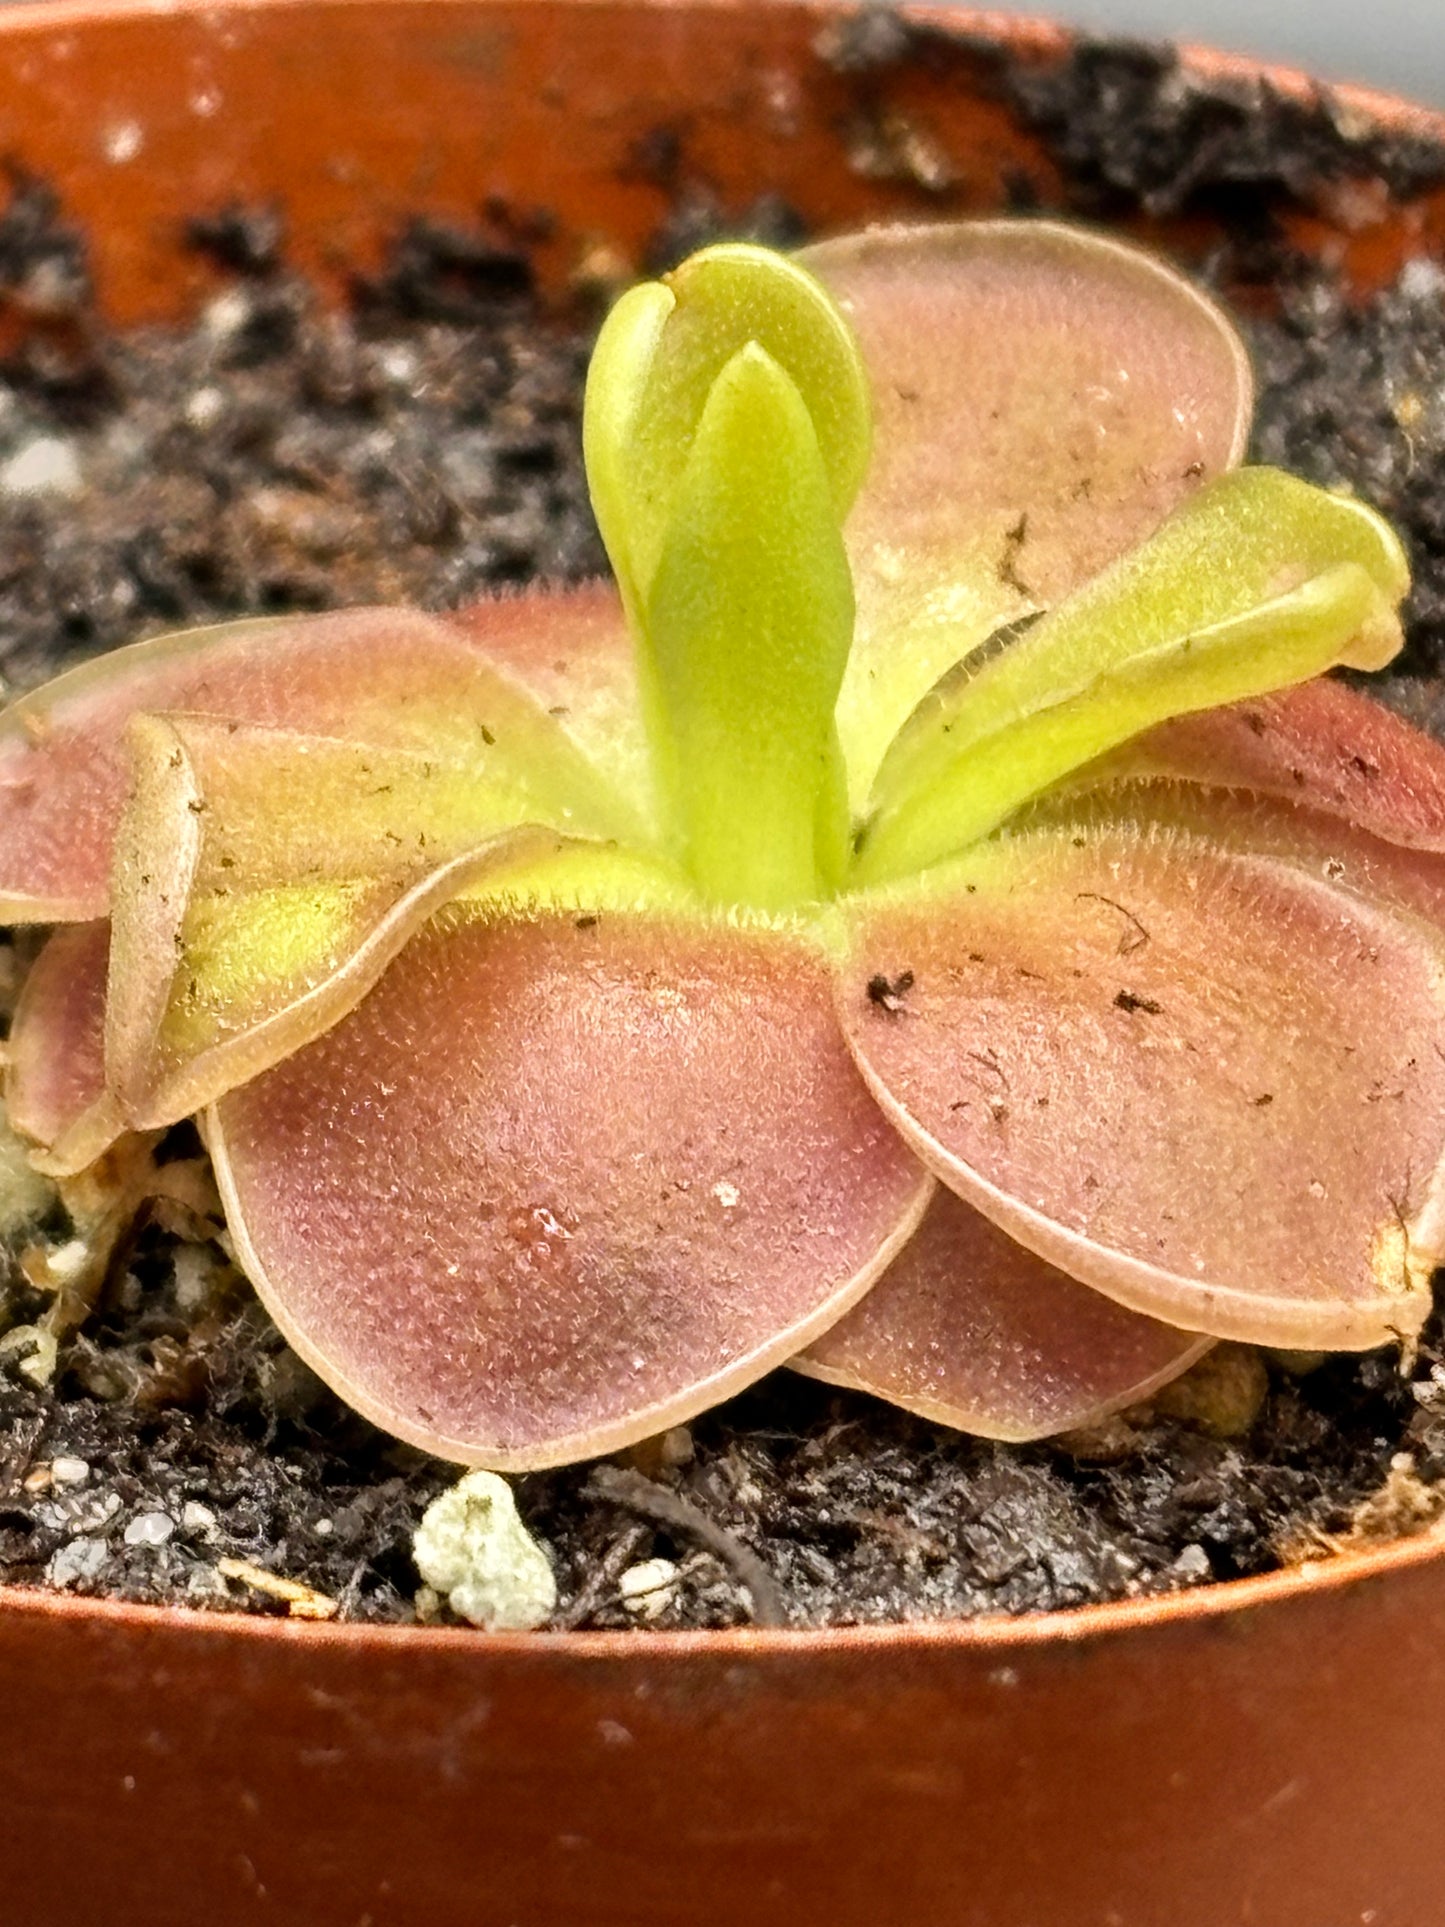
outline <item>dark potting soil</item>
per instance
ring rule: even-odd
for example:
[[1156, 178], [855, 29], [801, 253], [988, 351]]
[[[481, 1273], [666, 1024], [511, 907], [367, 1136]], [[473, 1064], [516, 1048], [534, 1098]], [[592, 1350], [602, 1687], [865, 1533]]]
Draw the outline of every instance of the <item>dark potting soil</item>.
[[[20, 183], [0, 226], [0, 313], [27, 317], [25, 341], [0, 373], [0, 670], [13, 686], [142, 633], [249, 613], [392, 600], [452, 605], [502, 583], [591, 575], [603, 563], [580, 474], [578, 407], [591, 323], [540, 318], [521, 246], [500, 212], [468, 234], [415, 225], [346, 316], [322, 313], [284, 267], [281, 213], [241, 209], [197, 225], [193, 241], [232, 271], [233, 281], [190, 329], [111, 336], [94, 318], [82, 242], [42, 184]], [[979, 1443], [785, 1373], [619, 1460], [520, 1479], [519, 1504], [557, 1565], [560, 1626], [719, 1626], [761, 1617], [802, 1625], [1054, 1608], [1201, 1584], [1331, 1552], [1340, 1542], [1419, 1530], [1445, 1508], [1445, 1339], [1437, 1316], [1416, 1356], [1277, 1360], [1225, 1346], [1170, 1392], [1090, 1435], [1022, 1449]], [[286, 1347], [231, 1264], [198, 1146], [182, 1129], [163, 1146], [158, 1192], [122, 1233], [95, 1308], [63, 1340], [50, 1378], [25, 1342], [0, 1343], [0, 1580], [219, 1609], [287, 1611], [266, 1576], [294, 1583], [293, 1609], [399, 1622], [419, 1616], [409, 1540], [423, 1506], [456, 1475], [351, 1416]], [[1445, 273], [1423, 258], [1362, 308], [1282, 245], [1279, 208], [1445, 179], [1440, 150], [1356, 129], [1327, 99], [1306, 107], [1236, 83], [1200, 84], [1157, 49], [1089, 42], [1055, 69], [1016, 69], [985, 45], [967, 43], [1064, 170], [1069, 208], [1099, 217], [1163, 210], [1231, 218], [1211, 271], [1226, 293], [1283, 287], [1277, 314], [1243, 303], [1263, 389], [1254, 452], [1321, 481], [1352, 483], [1401, 527], [1416, 566], [1409, 650], [1386, 695], [1429, 724], [1440, 722], [1445, 643]], [[86, 1254], [54, 1203], [0, 1274], [0, 1331], [18, 1338]], [[868, 77], [959, 44], [867, 15], [822, 49], [840, 73]], [[682, 187], [655, 261], [706, 239], [715, 213]], [[746, 223], [772, 240], [797, 238], [790, 210], [765, 197]], [[11, 1000], [29, 939], [0, 952], [0, 1002]]]

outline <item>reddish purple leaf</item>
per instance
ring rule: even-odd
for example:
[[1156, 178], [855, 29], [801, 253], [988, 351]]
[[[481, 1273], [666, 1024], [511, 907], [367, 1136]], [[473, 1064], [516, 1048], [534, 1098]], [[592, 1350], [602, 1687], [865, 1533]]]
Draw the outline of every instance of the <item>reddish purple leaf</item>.
[[249, 1274], [290, 1341], [349, 1402], [393, 1432], [443, 1456], [516, 1470], [610, 1451], [718, 1401], [803, 1347], [861, 1296], [916, 1225], [930, 1186], [870, 1100], [837, 1033], [825, 965], [797, 939], [753, 927], [658, 922], [612, 913], [492, 923], [448, 911], [417, 935], [360, 1008], [308, 1048], [223, 1100], [208, 1117], [228, 1218]]
[[1265, 697], [1173, 719], [1079, 773], [1079, 783], [1099, 783], [1162, 776], [1276, 797], [1342, 818], [1392, 843], [1429, 850], [1445, 850], [1445, 748], [1363, 693], [1333, 679], [1321, 678]]
[[1089, 1425], [1147, 1395], [1192, 1365], [1213, 1342], [1138, 1315], [1047, 1265], [949, 1190], [937, 1191], [918, 1231], [866, 1298], [793, 1363], [807, 1375], [875, 1394], [930, 1419], [986, 1437], [1019, 1442]]
[[79, 1172], [99, 1157], [124, 1128], [118, 1111], [105, 1090], [103, 1069], [103, 1026], [109, 939], [108, 925], [103, 920], [60, 929], [50, 938], [27, 978], [14, 1017], [9, 1044], [6, 1104], [11, 1125], [43, 1148], [36, 1162], [53, 1175]]
[[1429, 1274], [1445, 1242], [1439, 1167], [1445, 1147], [1445, 946], [1430, 925], [1365, 903], [1350, 890], [1274, 854], [1250, 854], [1173, 828], [1080, 815], [1076, 821], [982, 846], [922, 884], [854, 906], [854, 950], [839, 991], [844, 1028], [888, 1115], [940, 1177], [1043, 1258], [1136, 1310], [1210, 1335], [1307, 1348], [1362, 1348], [1417, 1329], [1429, 1306]]

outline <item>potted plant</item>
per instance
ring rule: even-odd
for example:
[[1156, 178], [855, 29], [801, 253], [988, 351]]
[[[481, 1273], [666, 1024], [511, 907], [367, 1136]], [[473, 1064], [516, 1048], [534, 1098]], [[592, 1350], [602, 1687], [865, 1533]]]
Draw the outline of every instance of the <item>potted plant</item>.
[[[13, 1874], [17, 1910], [35, 1920], [84, 1918], [99, 1863], [107, 1918], [372, 1920], [803, 1917], [1078, 1921], [1427, 1919], [1431, 1900], [1432, 1743], [1413, 1712], [1434, 1681], [1439, 1559], [1423, 1542], [1183, 1597], [1025, 1620], [822, 1633], [496, 1637], [214, 1621], [13, 1592], [0, 1612], [0, 1656], [37, 1850]], [[1217, 246], [1226, 232], [1197, 186], [1205, 135], [1191, 123], [1172, 177], [1141, 179], [1118, 115], [1139, 116], [1162, 72], [1137, 54], [1104, 61], [1039, 28], [994, 41], [954, 25], [784, 10], [497, 7], [434, 3], [351, 13], [279, 4], [208, 16], [31, 12], [5, 27], [29, 90], [12, 105], [12, 149], [91, 225], [111, 312], [133, 320], [188, 298], [173, 240], [199, 199], [286, 200], [298, 257], [332, 278], [356, 267], [403, 214], [463, 212], [486, 182], [555, 216], [537, 259], [556, 279], [577, 262], [580, 238], [633, 248], [677, 194], [677, 168], [726, 206], [780, 191], [815, 225], [875, 212], [1057, 198], [1063, 189], [1131, 200], [1180, 245]], [[1440, 162], [1427, 118], [1201, 62], [1182, 70], [1185, 103], [1260, 148], [1208, 177], [1285, 181], [1270, 212], [1297, 238], [1378, 279], [1421, 251], [1438, 209], [1424, 185]], [[1116, 112], [1080, 158], [1047, 138], [1063, 97], [1092, 86]], [[638, 167], [638, 136], [663, 126], [674, 180], [661, 188]], [[321, 50], [355, 91], [312, 97]], [[47, 1847], [49, 1815], [74, 1812], [65, 1840]], [[1089, 122], [1077, 104], [1063, 117], [1075, 142]], [[160, 1844], [145, 1821], [160, 1810], [170, 1821]]]

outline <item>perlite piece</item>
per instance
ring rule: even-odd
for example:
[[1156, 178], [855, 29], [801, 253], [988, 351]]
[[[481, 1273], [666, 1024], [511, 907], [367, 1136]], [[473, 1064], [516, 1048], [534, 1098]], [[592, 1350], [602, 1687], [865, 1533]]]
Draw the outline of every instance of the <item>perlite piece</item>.
[[447, 1597], [454, 1613], [488, 1630], [529, 1630], [544, 1623], [556, 1608], [556, 1583], [548, 1558], [520, 1520], [511, 1489], [501, 1477], [486, 1471], [473, 1471], [429, 1504], [413, 1539], [414, 1562], [426, 1583]]

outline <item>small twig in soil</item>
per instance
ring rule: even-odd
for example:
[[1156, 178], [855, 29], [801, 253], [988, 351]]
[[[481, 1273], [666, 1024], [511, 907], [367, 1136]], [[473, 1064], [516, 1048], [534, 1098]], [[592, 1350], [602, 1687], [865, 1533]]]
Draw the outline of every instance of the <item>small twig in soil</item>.
[[33, 1461], [35, 1450], [44, 1429], [45, 1418], [41, 1415], [18, 1424], [13, 1432], [5, 1453], [0, 1459], [0, 1501], [12, 1500], [19, 1491]]
[[586, 1489], [588, 1495], [627, 1509], [697, 1539], [724, 1562], [750, 1597], [754, 1622], [766, 1626], [784, 1625], [787, 1617], [779, 1587], [760, 1558], [755, 1553], [686, 1498], [663, 1487], [639, 1473], [610, 1465], [594, 1469]]
[[301, 1619], [324, 1620], [334, 1618], [340, 1609], [338, 1601], [301, 1582], [289, 1579], [242, 1559], [227, 1557], [216, 1561], [216, 1568], [225, 1579], [239, 1581], [255, 1590], [285, 1603], [290, 1617]]
[[614, 1591], [622, 1573], [632, 1563], [644, 1540], [650, 1536], [647, 1525], [634, 1523], [623, 1530], [592, 1567], [571, 1603], [557, 1615], [555, 1623], [559, 1629], [570, 1630], [582, 1626]]
[[936, 1536], [871, 1508], [853, 1507], [841, 1511], [838, 1515], [843, 1522], [854, 1524], [859, 1530], [890, 1542], [903, 1553], [937, 1563], [945, 1563], [951, 1556], [949, 1547]]

